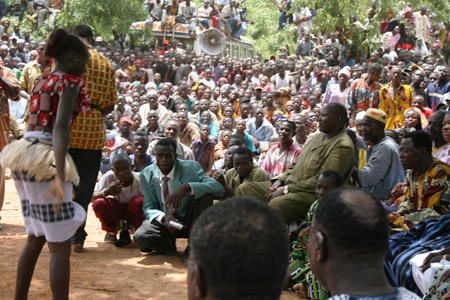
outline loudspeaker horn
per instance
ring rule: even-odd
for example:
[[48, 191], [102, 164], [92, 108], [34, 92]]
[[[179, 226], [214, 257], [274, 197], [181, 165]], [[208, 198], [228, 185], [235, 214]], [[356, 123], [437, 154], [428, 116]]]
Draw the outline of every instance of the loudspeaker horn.
[[199, 41], [200, 47], [202, 51], [209, 55], [218, 55], [222, 53], [224, 49], [226, 44], [225, 41], [225, 35], [221, 32], [214, 28], [210, 28], [212, 29], [205, 30], [200, 36]]

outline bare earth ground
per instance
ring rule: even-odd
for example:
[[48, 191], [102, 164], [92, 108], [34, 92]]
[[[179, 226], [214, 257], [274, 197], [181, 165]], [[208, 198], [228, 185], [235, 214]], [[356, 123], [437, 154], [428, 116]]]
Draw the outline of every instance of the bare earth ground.
[[[103, 242], [104, 234], [101, 230], [99, 222], [90, 207], [87, 222], [87, 231], [89, 235], [85, 244], [86, 249], [84, 253], [73, 253], [71, 259], [71, 276], [70, 299], [187, 299], [186, 270], [182, 262], [181, 256], [186, 246], [186, 240], [177, 240], [177, 247], [180, 254], [176, 257], [154, 256], [141, 256], [139, 251], [134, 244], [131, 248], [119, 249], [112, 245]], [[0, 232], [0, 299], [13, 299], [18, 257], [26, 238], [20, 207], [20, 203], [12, 180], [7, 180], [5, 202], [1, 214], [2, 218], [1, 222], [3, 228]], [[29, 299], [51, 299], [48, 277], [48, 250], [45, 246], [37, 264], [30, 290]], [[298, 299], [293, 293], [284, 292], [282, 300]]]

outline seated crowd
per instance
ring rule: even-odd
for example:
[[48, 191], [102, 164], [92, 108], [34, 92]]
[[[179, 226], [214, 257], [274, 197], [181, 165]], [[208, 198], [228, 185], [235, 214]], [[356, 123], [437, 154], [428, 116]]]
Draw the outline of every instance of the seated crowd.
[[[188, 245], [184, 252], [188, 267], [189, 299], [278, 299], [282, 288], [291, 289], [306, 299], [419, 299], [415, 294], [432, 299], [449, 297], [449, 260], [447, 255], [450, 244], [450, 96], [449, 68], [441, 57], [400, 55], [383, 60], [383, 50], [350, 66], [339, 52], [332, 54], [337, 63], [322, 53], [305, 57], [280, 55], [271, 59], [214, 57], [164, 45], [164, 49], [120, 49], [114, 45], [93, 43], [92, 32], [80, 31], [76, 35], [91, 41], [90, 56], [109, 60], [115, 86], [108, 100], [114, 102], [105, 109], [90, 105], [101, 116], [107, 137], [98, 150], [100, 172], [92, 197], [92, 207], [105, 233], [105, 241], [123, 247], [135, 242], [142, 254], [176, 255], [178, 238], [188, 238]], [[33, 82], [50, 69], [51, 62], [44, 49], [45, 42], [20, 42], [17, 37], [0, 45], [0, 56], [5, 67], [0, 78], [1, 96], [9, 101], [13, 139], [20, 138], [28, 121], [30, 96], [35, 97]], [[194, 2], [154, 1], [145, 2], [150, 22], [168, 19], [189, 23], [193, 16]], [[231, 1], [218, 13], [206, 3], [201, 18], [221, 22], [230, 35], [239, 36], [243, 20], [237, 17], [238, 1]], [[76, 252], [83, 252], [84, 233], [83, 239], [73, 244]], [[88, 51], [80, 46], [86, 60]]]

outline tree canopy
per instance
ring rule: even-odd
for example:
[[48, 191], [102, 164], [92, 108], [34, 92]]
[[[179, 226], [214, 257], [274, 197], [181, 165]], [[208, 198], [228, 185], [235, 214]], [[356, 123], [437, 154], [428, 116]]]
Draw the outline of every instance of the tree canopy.
[[[291, 12], [299, 11], [302, 7], [307, 6], [314, 10], [313, 27], [314, 33], [321, 34], [340, 30], [344, 31], [350, 43], [358, 49], [376, 48], [381, 42], [379, 30], [379, 25], [386, 17], [390, 9], [394, 16], [406, 6], [406, 1], [371, 0], [294, 0]], [[61, 27], [71, 27], [77, 24], [84, 23], [91, 25], [95, 29], [95, 33], [107, 40], [113, 40], [113, 31], [122, 35], [129, 33], [130, 25], [134, 22], [144, 20], [146, 16], [143, 10], [143, 0], [105, 0], [101, 1], [81, 0], [67, 0], [63, 11], [57, 19], [55, 25]], [[243, 5], [248, 8], [248, 19], [255, 23], [248, 25], [248, 32], [247, 36], [253, 40], [258, 52], [265, 56], [277, 53], [280, 47], [288, 46], [292, 54], [295, 50], [297, 33], [295, 25], [288, 25], [282, 30], [278, 30], [278, 20], [279, 12], [274, 0], [269, 1], [253, 0], [246, 0]], [[418, 10], [421, 5], [429, 8], [433, 15], [433, 23], [446, 23], [450, 18], [450, 5], [448, 1], [430, 0], [408, 0], [414, 9]], [[45, 37], [51, 27], [34, 33], [34, 36]], [[368, 22], [368, 13], [373, 5], [374, 9], [371, 22]], [[196, 0], [197, 6], [202, 5], [203, 0]], [[30, 27], [25, 18], [24, 27]], [[149, 39], [148, 32], [145, 39]]]
[[104, 0], [100, 1], [82, 0], [67, 0], [64, 7], [64, 11], [58, 20], [58, 26], [71, 27], [78, 24], [83, 23], [91, 25], [95, 30], [97, 35], [101, 36], [108, 40], [113, 39], [113, 30], [118, 33], [122, 34], [127, 33], [132, 23], [138, 21], [143, 20], [145, 16], [143, 9], [143, 0]]

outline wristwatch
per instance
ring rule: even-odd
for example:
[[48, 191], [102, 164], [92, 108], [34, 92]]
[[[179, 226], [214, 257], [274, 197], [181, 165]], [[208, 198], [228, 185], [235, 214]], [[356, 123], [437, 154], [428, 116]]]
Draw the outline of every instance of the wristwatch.
[[287, 194], [289, 192], [288, 185], [285, 185], [283, 190], [283, 194]]

